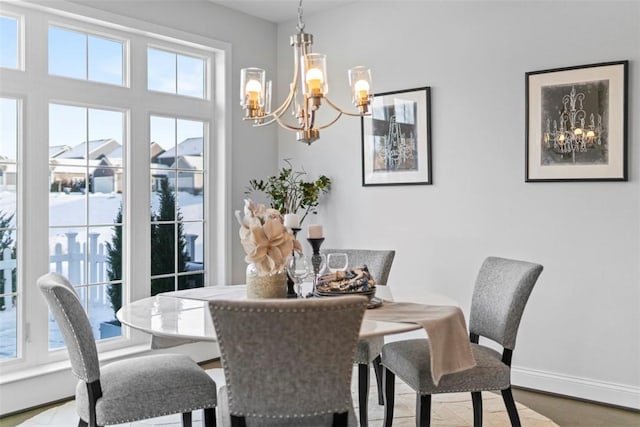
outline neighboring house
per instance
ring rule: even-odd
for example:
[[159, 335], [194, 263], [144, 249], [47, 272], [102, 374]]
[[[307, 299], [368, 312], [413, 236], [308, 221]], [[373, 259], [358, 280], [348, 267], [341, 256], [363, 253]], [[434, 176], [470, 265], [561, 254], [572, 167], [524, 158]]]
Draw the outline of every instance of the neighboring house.
[[0, 163], [0, 191], [5, 190], [15, 191], [16, 189], [17, 178], [16, 173], [16, 163]]
[[[173, 165], [176, 161], [176, 157], [190, 156], [201, 157], [203, 156], [203, 138], [199, 137], [195, 137], [193, 138], [187, 138], [175, 147], [164, 152], [157, 157], [157, 162], [169, 166]], [[175, 153], [177, 148], [177, 154]]]
[[50, 147], [50, 175], [51, 191], [61, 191], [122, 192], [123, 187], [122, 172], [122, 145], [113, 139], [109, 138], [84, 142], [72, 147], [68, 146], [60, 146]]
[[[203, 182], [204, 178], [203, 173], [203, 138], [199, 137], [185, 139], [175, 147], [160, 154], [156, 158], [156, 164], [152, 165], [152, 168], [158, 167], [155, 179], [161, 179], [163, 174], [169, 181], [169, 185], [179, 191], [189, 192], [193, 194], [199, 194], [203, 189]], [[168, 173], [168, 170], [177, 171], [178, 176], [176, 181], [175, 175]], [[152, 182], [152, 188], [159, 188], [159, 182]], [[168, 169], [166, 174], [162, 172], [162, 166]]]

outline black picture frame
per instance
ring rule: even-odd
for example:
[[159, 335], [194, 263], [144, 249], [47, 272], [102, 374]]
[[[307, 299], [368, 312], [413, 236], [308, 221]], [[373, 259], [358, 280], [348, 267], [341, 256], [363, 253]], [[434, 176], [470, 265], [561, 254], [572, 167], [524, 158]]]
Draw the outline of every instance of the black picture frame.
[[371, 114], [361, 117], [362, 165], [362, 186], [404, 185], [432, 185], [431, 124], [431, 91], [429, 86], [374, 94], [370, 109]]
[[525, 73], [526, 123], [525, 170], [525, 182], [600, 181], [627, 181], [627, 162], [628, 68], [629, 61], [625, 60], [529, 72]]

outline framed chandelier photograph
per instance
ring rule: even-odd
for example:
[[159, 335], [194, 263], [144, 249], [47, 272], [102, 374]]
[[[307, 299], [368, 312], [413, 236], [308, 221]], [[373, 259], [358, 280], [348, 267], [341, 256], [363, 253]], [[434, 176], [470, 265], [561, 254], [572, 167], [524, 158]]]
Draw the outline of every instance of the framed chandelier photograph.
[[430, 86], [412, 89], [374, 94], [371, 102], [370, 115], [363, 116], [361, 121], [362, 145], [362, 186], [399, 185], [432, 185], [431, 151], [430, 96]]
[[525, 182], [584, 181], [627, 181], [627, 111], [628, 61], [619, 61], [530, 72], [526, 73], [526, 174]]

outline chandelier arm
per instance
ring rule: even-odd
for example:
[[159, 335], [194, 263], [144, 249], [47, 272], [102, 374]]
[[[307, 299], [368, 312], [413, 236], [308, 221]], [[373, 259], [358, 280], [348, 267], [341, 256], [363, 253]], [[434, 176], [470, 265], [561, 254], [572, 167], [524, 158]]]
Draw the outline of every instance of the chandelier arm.
[[338, 113], [336, 117], [331, 121], [328, 123], [321, 126], [318, 126], [317, 129], [320, 130], [327, 128], [337, 122], [338, 119], [344, 114], [342, 111], [338, 111]]
[[359, 113], [354, 113], [346, 111], [341, 108], [332, 102], [329, 98], [325, 96], [324, 99], [327, 103], [329, 105], [335, 110], [342, 114], [349, 116], [355, 117], [359, 117], [362, 115]]
[[296, 127], [288, 124], [281, 120], [279, 116], [277, 117], [275, 117], [274, 120], [282, 127], [289, 130], [296, 131], [300, 131], [304, 129], [303, 127]]

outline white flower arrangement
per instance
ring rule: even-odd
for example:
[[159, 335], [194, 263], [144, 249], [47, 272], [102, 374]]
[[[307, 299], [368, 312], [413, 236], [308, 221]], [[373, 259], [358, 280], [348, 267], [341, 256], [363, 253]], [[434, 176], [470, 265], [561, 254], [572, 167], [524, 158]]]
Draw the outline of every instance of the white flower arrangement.
[[273, 274], [284, 270], [290, 255], [295, 250], [302, 254], [302, 248], [294, 236], [284, 225], [283, 217], [278, 210], [266, 207], [261, 204], [256, 204], [250, 199], [245, 199], [244, 216], [238, 211], [234, 212], [240, 225], [239, 234], [241, 242], [246, 254], [245, 261], [255, 265], [259, 275]]

